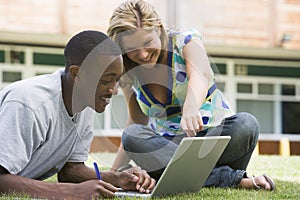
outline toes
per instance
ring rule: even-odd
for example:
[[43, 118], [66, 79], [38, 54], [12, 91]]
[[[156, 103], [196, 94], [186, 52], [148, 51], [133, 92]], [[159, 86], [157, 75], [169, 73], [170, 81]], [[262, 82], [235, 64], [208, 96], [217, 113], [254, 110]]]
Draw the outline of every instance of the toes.
[[267, 177], [264, 175], [260, 176], [258, 176], [253, 179], [255, 179], [255, 183], [261, 188], [267, 190], [274, 190], [274, 186], [273, 181], [270, 177]]
[[268, 183], [270, 187], [271, 192], [273, 190], [275, 190], [276, 186], [275, 188], [275, 183], [273, 179], [269, 176], [267, 174], [263, 174], [263, 176], [266, 180]]

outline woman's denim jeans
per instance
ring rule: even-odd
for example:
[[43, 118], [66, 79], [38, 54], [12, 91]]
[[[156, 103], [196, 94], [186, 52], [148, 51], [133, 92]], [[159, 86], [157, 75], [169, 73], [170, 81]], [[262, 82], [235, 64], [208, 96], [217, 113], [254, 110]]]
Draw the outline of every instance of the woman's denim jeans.
[[[241, 181], [242, 178], [247, 177], [246, 171], [245, 171], [249, 162], [253, 151], [257, 143], [259, 131], [259, 125], [255, 117], [248, 113], [239, 113], [225, 119], [219, 126], [209, 129], [197, 133], [197, 137], [210, 136], [231, 136], [231, 139], [217, 163], [215, 167], [209, 176], [204, 186], [209, 187], [237, 187]], [[186, 137], [186, 134], [170, 137], [161, 136], [148, 127], [137, 124], [133, 124], [124, 130], [122, 137], [122, 142], [127, 155], [139, 166], [147, 171], [150, 175], [152, 177], [158, 180], [183, 137]], [[186, 171], [190, 165], [194, 163], [187, 163]]]

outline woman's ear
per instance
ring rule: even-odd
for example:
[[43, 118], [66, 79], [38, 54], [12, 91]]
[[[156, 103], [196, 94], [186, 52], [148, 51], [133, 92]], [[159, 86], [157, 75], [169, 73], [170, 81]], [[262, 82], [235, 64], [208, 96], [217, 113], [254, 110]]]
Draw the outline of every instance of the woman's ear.
[[156, 29], [156, 31], [160, 38], [161, 35], [161, 32], [162, 26], [158, 26]]
[[71, 77], [74, 81], [76, 77], [79, 78], [79, 73], [78, 75], [79, 69], [79, 67], [75, 65], [73, 65], [69, 67], [69, 72], [71, 76]]

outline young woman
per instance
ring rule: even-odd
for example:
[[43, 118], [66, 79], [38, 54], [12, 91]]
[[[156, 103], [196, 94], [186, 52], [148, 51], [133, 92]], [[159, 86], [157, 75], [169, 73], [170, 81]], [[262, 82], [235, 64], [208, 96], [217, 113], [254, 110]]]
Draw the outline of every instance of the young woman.
[[[132, 160], [148, 172], [152, 178], [158, 179], [166, 166], [183, 137], [197, 137], [219, 135], [231, 135], [231, 140], [206, 182], [205, 186], [225, 187], [254, 188], [262, 188], [268, 190], [275, 189], [274, 181], [267, 175], [248, 177], [246, 169], [258, 139], [259, 125], [255, 117], [247, 113], [233, 113], [227, 101], [214, 82], [214, 74], [202, 42], [201, 34], [194, 30], [183, 32], [171, 32], [167, 33], [152, 5], [142, 0], [130, 0], [121, 4], [114, 12], [110, 20], [108, 35], [122, 48], [124, 64], [126, 71], [120, 82], [128, 106], [129, 114], [127, 126], [122, 136], [122, 143], [112, 168], [116, 169]], [[192, 163], [187, 163], [187, 170]]]

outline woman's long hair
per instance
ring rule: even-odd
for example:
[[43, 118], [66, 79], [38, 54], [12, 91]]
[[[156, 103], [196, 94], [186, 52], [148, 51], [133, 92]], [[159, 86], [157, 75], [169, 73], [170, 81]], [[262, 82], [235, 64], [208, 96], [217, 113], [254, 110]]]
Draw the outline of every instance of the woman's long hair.
[[139, 65], [128, 58], [124, 49], [121, 44], [121, 38], [125, 35], [130, 34], [136, 30], [142, 28], [148, 30], [157, 30], [159, 29], [161, 33], [160, 37], [161, 43], [161, 53], [158, 59], [159, 64], [163, 56], [167, 49], [167, 44], [168, 40], [166, 31], [158, 15], [154, 9], [154, 6], [142, 0], [128, 0], [116, 8], [113, 13], [109, 21], [109, 27], [107, 33], [110, 38], [120, 46], [123, 54], [123, 60], [125, 69], [125, 73], [126, 72], [135, 67]]

